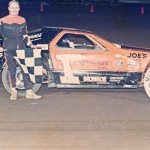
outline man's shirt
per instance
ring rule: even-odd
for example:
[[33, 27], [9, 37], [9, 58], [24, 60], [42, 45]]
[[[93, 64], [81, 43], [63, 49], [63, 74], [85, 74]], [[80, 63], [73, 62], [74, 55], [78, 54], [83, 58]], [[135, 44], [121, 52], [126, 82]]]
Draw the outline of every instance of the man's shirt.
[[20, 16], [12, 17], [8, 15], [9, 16], [6, 16], [2, 18], [1, 17], [0, 32], [1, 32], [4, 39], [3, 44], [3, 48], [9, 50], [24, 49], [26, 46], [26, 42], [28, 42], [24, 40], [24, 36], [27, 35], [27, 26], [25, 18], [24, 18]]

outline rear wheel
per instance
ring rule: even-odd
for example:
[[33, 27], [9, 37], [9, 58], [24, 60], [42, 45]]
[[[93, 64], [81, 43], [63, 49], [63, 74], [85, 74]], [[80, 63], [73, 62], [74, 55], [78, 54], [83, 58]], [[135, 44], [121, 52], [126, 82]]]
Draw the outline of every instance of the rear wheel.
[[[17, 66], [16, 71], [16, 88], [18, 92], [18, 96], [24, 96], [25, 94], [25, 89], [22, 75], [21, 70], [19, 66]], [[7, 92], [11, 93], [11, 90], [9, 81], [8, 68], [5, 66], [2, 72], [2, 83]], [[42, 83], [40, 84], [34, 84], [33, 87], [33, 91], [36, 92], [39, 90], [42, 85]]]
[[148, 68], [144, 75], [144, 87], [145, 91], [149, 98], [150, 96], [150, 68]]

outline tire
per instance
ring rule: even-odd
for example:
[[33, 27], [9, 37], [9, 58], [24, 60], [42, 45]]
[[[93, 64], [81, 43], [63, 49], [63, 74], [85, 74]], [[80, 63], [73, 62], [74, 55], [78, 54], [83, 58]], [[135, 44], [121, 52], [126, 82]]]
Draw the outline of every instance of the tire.
[[150, 96], [150, 69], [149, 67], [145, 73], [144, 78], [144, 87], [145, 91], [149, 98]]
[[[18, 65], [16, 68], [16, 80], [17, 84], [16, 88], [18, 92], [18, 96], [20, 96], [20, 97], [25, 95], [25, 89], [22, 76], [20, 67]], [[9, 80], [8, 70], [7, 66], [5, 66], [2, 72], [2, 83], [7, 92], [11, 94], [11, 90]], [[41, 88], [42, 84], [42, 83], [40, 84], [34, 84], [33, 86], [33, 90], [35, 93]]]

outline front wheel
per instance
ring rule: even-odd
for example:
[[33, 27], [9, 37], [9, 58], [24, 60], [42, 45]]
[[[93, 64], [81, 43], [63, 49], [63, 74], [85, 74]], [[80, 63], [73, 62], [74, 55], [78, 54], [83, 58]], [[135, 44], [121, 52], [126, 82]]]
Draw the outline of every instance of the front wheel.
[[[16, 88], [18, 92], [18, 96], [24, 96], [25, 94], [25, 89], [22, 75], [21, 70], [19, 66], [17, 66], [16, 69]], [[2, 72], [2, 83], [4, 87], [8, 93], [11, 93], [11, 90], [9, 81], [9, 77], [8, 70], [7, 66], [5, 66]], [[36, 92], [39, 90], [42, 85], [42, 83], [40, 84], [34, 84], [33, 87], [33, 91]]]
[[148, 68], [144, 76], [144, 87], [145, 91], [149, 98], [150, 96], [150, 68]]

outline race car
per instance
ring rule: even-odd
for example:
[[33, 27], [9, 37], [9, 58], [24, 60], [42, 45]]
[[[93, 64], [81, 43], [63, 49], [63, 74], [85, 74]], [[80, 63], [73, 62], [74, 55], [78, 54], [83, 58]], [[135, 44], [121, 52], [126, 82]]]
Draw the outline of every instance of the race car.
[[[83, 30], [69, 28], [59, 27], [48, 27], [44, 26], [46, 27], [29, 32], [29, 36], [34, 45], [39, 46], [42, 50], [41, 55], [43, 62], [43, 83], [48, 83], [48, 87], [65, 88], [135, 88], [143, 86], [144, 81], [147, 89], [149, 86], [149, 85], [150, 48], [140, 48], [135, 46], [131, 46], [123, 45], [112, 43], [104, 39], [92, 32]], [[10, 88], [9, 84], [7, 67], [4, 67], [2, 75], [3, 84], [6, 90], [10, 93]], [[42, 84], [35, 85], [35, 92], [39, 90]], [[20, 84], [23, 86], [18, 85], [18, 89], [24, 89], [23, 84]], [[148, 90], [146, 89], [148, 96], [149, 94]], [[20, 70], [16, 73], [20, 74]], [[16, 77], [20, 77], [17, 74]]]

